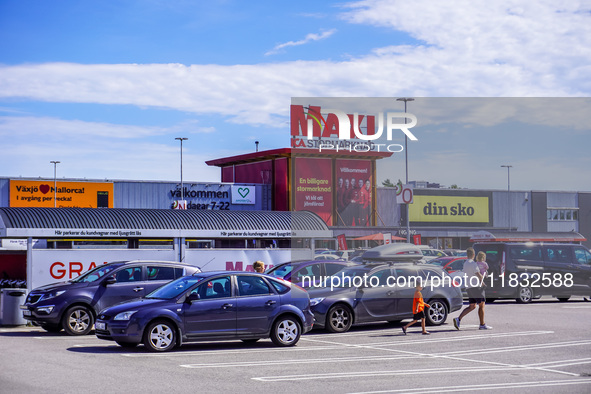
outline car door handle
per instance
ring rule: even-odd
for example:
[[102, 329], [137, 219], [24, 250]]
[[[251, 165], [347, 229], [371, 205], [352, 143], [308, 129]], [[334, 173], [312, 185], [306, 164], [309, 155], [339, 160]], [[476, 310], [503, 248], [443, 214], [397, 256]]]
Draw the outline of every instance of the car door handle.
[[222, 310], [223, 309], [225, 310], [233, 307], [233, 304], [225, 303], [227, 304], [223, 304], [222, 306]]
[[135, 292], [139, 292], [144, 290], [144, 288], [142, 287], [137, 287], [132, 290]]
[[395, 294], [395, 292], [393, 291], [389, 291], [385, 294], [388, 296], [391, 296]]
[[276, 301], [272, 300], [270, 300], [266, 302], [265, 305], [270, 306], [276, 304]]

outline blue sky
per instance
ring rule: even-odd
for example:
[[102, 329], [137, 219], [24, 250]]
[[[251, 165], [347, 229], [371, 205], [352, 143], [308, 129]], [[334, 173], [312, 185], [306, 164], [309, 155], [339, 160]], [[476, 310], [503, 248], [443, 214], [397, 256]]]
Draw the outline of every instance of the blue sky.
[[[58, 176], [67, 178], [173, 180], [179, 178], [177, 136], [189, 137], [184, 146], [184, 178], [193, 181], [219, 181], [219, 170], [205, 165], [206, 160], [254, 151], [254, 140], [260, 141], [260, 150], [289, 146], [289, 107], [292, 97], [393, 97], [452, 97], [579, 97], [575, 104], [567, 98], [545, 104], [546, 120], [536, 111], [523, 118], [513, 111], [499, 122], [495, 107], [470, 108], [470, 100], [437, 101], [442, 111], [453, 106], [445, 120], [423, 107], [416, 130], [420, 142], [409, 147], [410, 178], [471, 188], [504, 189], [507, 177], [500, 164], [512, 164], [512, 187], [523, 190], [591, 190], [591, 186], [580, 182], [591, 174], [589, 126], [584, 127], [591, 89], [591, 7], [580, 2], [502, 0], [493, 2], [465, 0], [431, 1], [366, 0], [362, 1], [166, 1], [154, 0], [86, 2], [82, 1], [0, 0], [0, 136], [3, 148], [0, 157], [0, 176], [53, 177], [52, 160], [59, 160]], [[379, 167], [378, 180], [404, 178], [403, 160], [397, 157]], [[562, 106], [574, 113], [552, 113]], [[468, 112], [480, 119], [454, 116]], [[556, 122], [563, 116], [581, 121]], [[421, 109], [418, 98], [414, 110]]]

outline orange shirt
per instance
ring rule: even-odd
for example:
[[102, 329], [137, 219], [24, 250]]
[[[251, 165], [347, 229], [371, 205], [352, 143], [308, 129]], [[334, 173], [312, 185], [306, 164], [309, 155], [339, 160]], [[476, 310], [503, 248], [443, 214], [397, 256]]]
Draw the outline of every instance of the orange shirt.
[[424, 310], [425, 304], [422, 295], [420, 291], [415, 291], [413, 301], [413, 313], [415, 314], [420, 312]]

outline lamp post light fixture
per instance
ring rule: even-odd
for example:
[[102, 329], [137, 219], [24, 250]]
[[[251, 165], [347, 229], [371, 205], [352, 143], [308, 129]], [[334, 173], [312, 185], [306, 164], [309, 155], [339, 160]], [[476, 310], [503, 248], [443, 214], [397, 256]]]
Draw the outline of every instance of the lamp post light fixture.
[[189, 139], [186, 137], [176, 137], [175, 140], [179, 140], [180, 142], [180, 171], [181, 191], [181, 200], [185, 199], [184, 198], [184, 193], [183, 174], [183, 151], [182, 147], [183, 145], [183, 141], [185, 141]]
[[507, 191], [508, 189], [508, 198], [507, 196], [508, 204], [508, 212], [509, 218], [508, 216], [509, 231], [511, 231], [511, 213], [510, 194], [510, 168], [514, 167], [511, 165], [501, 165], [502, 168], [507, 168], [507, 172], [508, 186]]
[[60, 161], [50, 161], [50, 163], [54, 164], [54, 207], [57, 207], [57, 198], [56, 200], [57, 195], [57, 191], [56, 176], [56, 168], [58, 163], [60, 163]]
[[[405, 152], [405, 160], [406, 184], [407, 186], [409, 181], [408, 172], [408, 152], [407, 148], [408, 142], [408, 137], [405, 132], [405, 144], [404, 148]], [[410, 243], [410, 235], [409, 212], [409, 204], [406, 204], [406, 234], [407, 242]], [[397, 101], [404, 101], [404, 111], [406, 115], [407, 110], [407, 102], [414, 101], [414, 98], [398, 98]], [[405, 119], [404, 123], [407, 124], [407, 119], [405, 115]]]

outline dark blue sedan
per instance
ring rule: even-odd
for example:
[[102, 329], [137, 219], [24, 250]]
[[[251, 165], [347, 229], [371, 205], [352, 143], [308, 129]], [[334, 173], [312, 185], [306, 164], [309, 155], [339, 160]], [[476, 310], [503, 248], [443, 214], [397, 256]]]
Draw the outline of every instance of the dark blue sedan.
[[221, 271], [200, 273], [175, 280], [161, 287], [142, 299], [119, 304], [101, 311], [95, 324], [95, 333], [98, 338], [115, 341], [123, 347], [134, 347], [141, 343], [151, 351], [167, 351], [184, 342], [239, 339], [245, 342], [255, 342], [262, 338], [270, 338], [278, 346], [293, 346], [299, 341], [300, 335], [311, 330], [314, 320], [307, 292], [296, 285], [263, 274]]

